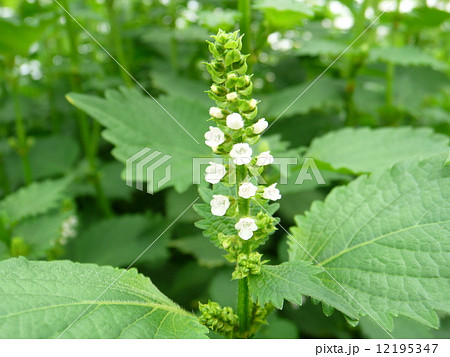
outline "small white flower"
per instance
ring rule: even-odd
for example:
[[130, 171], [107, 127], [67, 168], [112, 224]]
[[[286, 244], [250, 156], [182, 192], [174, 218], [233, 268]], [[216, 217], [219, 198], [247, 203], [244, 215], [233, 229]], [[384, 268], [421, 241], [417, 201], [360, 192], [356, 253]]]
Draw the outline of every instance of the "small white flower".
[[253, 133], [255, 134], [259, 134], [263, 132], [268, 126], [268, 123], [265, 118], [261, 118], [252, 126], [253, 128]]
[[243, 198], [248, 199], [256, 194], [257, 188], [258, 187], [249, 182], [247, 182], [242, 184], [239, 187], [239, 193], [238, 191], [239, 196]]
[[234, 159], [233, 161], [236, 165], [240, 165], [249, 164], [251, 161], [252, 150], [249, 145], [250, 144], [244, 143], [237, 143], [239, 144], [234, 144], [231, 151], [230, 152], [230, 156]]
[[262, 152], [261, 154], [257, 156], [257, 160], [256, 165], [259, 166], [265, 166], [273, 163], [274, 162], [274, 158], [273, 157], [270, 153], [270, 151], [265, 151], [267, 152]]
[[263, 195], [261, 196], [266, 199], [275, 201], [281, 198], [281, 196], [280, 192], [276, 187], [276, 183], [275, 183], [264, 189]]
[[233, 113], [229, 115], [228, 115], [226, 119], [226, 125], [230, 128], [234, 130], [236, 130], [240, 129], [244, 126], [244, 122], [240, 114], [238, 113]]
[[219, 128], [210, 126], [209, 128], [210, 130], [204, 134], [205, 141], [206, 145], [210, 146], [211, 148], [215, 149], [221, 144], [225, 141], [225, 136], [224, 134]]
[[221, 109], [217, 107], [212, 107], [209, 109], [209, 113], [212, 117], [220, 119], [224, 117], [224, 116]]
[[256, 224], [254, 219], [246, 217], [247, 218], [242, 218], [236, 223], [235, 228], [239, 231], [238, 233], [239, 237], [245, 240], [249, 239], [253, 236], [253, 232], [257, 230], [258, 228]]
[[205, 179], [208, 182], [214, 184], [218, 183], [225, 175], [227, 171], [225, 166], [221, 164], [213, 163], [215, 162], [209, 162], [210, 166], [207, 167], [205, 171], [206, 172]]
[[227, 196], [221, 195], [213, 195], [213, 199], [210, 201], [211, 209], [211, 213], [216, 216], [221, 216], [225, 215], [225, 214], [228, 209], [230, 205], [230, 202]]
[[248, 104], [249, 104], [251, 110], [255, 109], [257, 105], [257, 103], [258, 103], [256, 99], [251, 99]]
[[59, 241], [60, 244], [63, 245], [67, 244], [69, 238], [75, 238], [77, 235], [78, 218], [77, 217], [73, 215], [68, 218], [62, 222], [61, 229], [61, 235]]
[[226, 99], [229, 101], [234, 101], [238, 98], [238, 94], [235, 92], [230, 92], [232, 93], [228, 93], [226, 96]]
[[219, 94], [218, 91], [219, 93], [219, 89], [214, 83], [210, 88], [213, 93], [218, 94]]

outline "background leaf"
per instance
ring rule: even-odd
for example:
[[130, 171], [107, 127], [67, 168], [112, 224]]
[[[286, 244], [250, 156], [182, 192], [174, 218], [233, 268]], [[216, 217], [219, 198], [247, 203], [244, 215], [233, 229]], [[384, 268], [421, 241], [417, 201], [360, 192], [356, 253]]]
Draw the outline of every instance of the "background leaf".
[[[151, 244], [164, 230], [168, 225], [165, 219], [158, 215], [152, 214], [131, 214], [117, 217], [96, 222], [80, 233], [78, 237], [71, 241], [68, 257], [72, 260], [84, 263], [95, 263], [100, 265], [125, 266], [129, 264]], [[159, 240], [154, 243], [147, 253], [142, 256], [137, 263], [139, 264], [160, 262], [168, 257], [167, 244], [168, 237], [167, 233]]]
[[377, 129], [363, 128], [347, 128], [331, 132], [321, 137], [314, 139], [305, 156], [313, 158], [327, 164], [336, 170], [349, 171], [355, 173], [369, 173], [379, 169], [387, 168], [400, 161], [412, 158], [422, 159], [435, 154], [450, 151], [449, 138], [439, 134], [435, 134], [430, 128], [422, 128], [416, 129], [408, 127], [401, 128], [381, 128]]
[[28, 217], [34, 216], [45, 213], [54, 208], [60, 203], [70, 182], [68, 179], [61, 179], [57, 180], [49, 180], [40, 182], [36, 182], [13, 193], [4, 198], [0, 203], [0, 214], [4, 216], [6, 220], [12, 223]]
[[[146, 97], [136, 90], [122, 88], [120, 92], [111, 90], [106, 92], [106, 99], [74, 93], [68, 95], [69, 101], [93, 117], [106, 127], [103, 136], [117, 147], [113, 151], [113, 155], [122, 162], [146, 147], [173, 157], [168, 161], [172, 168], [171, 178], [168, 183], [159, 188], [154, 187], [153, 181], [158, 182], [159, 176], [147, 177], [148, 181], [157, 191], [169, 186], [173, 186], [180, 192], [185, 191], [192, 183], [192, 159], [210, 155], [210, 150], [203, 142], [203, 136], [209, 126], [206, 121], [208, 114], [202, 105], [182, 98], [160, 98], [159, 103], [199, 142], [194, 141], [179, 125], [150, 98]], [[198, 120], [203, 117], [205, 120]]]

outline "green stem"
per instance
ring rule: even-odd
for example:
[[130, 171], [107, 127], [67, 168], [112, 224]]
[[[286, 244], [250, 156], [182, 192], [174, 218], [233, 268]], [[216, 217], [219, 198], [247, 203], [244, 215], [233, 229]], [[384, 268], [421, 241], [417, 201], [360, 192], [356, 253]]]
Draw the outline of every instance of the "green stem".
[[[357, 125], [355, 102], [354, 104], [354, 95], [356, 84], [356, 78], [359, 71], [363, 64], [363, 60], [360, 58], [358, 58], [358, 54], [351, 53], [349, 56], [349, 61], [348, 72], [346, 81], [345, 98], [344, 96], [346, 115], [346, 125]], [[365, 19], [366, 21], [365, 13], [369, 5], [370, 0], [364, 0], [361, 5], [359, 11], [355, 15], [355, 23], [352, 30], [353, 38], [355, 38], [361, 34], [365, 27]]]
[[[90, 125], [87, 116], [81, 111], [76, 112], [77, 123], [80, 135], [80, 140], [84, 153], [89, 165], [89, 176], [95, 189], [96, 193], [97, 204], [105, 216], [112, 216], [112, 210], [109, 202], [105, 194], [102, 186], [100, 182], [97, 163], [97, 155], [98, 129], [96, 129], [97, 124]], [[73, 26], [73, 21], [65, 11], [64, 13], [66, 20], [66, 29], [69, 39], [71, 66], [71, 74], [70, 79], [72, 90], [79, 92], [81, 91], [81, 78], [78, 71], [79, 65], [78, 45], [76, 32]], [[67, 0], [61, 0], [64, 7], [70, 12]], [[89, 134], [92, 129], [92, 135]]]
[[21, 158], [25, 181], [26, 185], [32, 184], [32, 173], [29, 158], [29, 147], [28, 147], [26, 131], [23, 119], [20, 103], [18, 85], [18, 81], [17, 77], [12, 74], [13, 68], [11, 65], [11, 75], [10, 80], [14, 104], [15, 116], [15, 125], [17, 140], [17, 149], [19, 154]]
[[10, 193], [10, 187], [8, 177], [6, 172], [3, 158], [0, 152], [0, 183], [3, 189], [3, 194], [6, 195], [9, 193]]
[[[242, 41], [242, 52], [246, 54], [252, 54], [251, 47], [252, 36], [251, 35], [251, 0], [238, 0], [238, 10], [240, 13], [240, 27], [241, 33], [245, 35]], [[252, 55], [248, 59], [248, 72], [251, 73], [252, 71], [252, 62], [253, 64]]]
[[[386, 71], [386, 106], [389, 111], [394, 105], [394, 96], [393, 89], [395, 70], [395, 65], [392, 63], [388, 63]], [[400, 8], [401, 0], [397, 0], [395, 16], [392, 24], [392, 28], [391, 41], [394, 46], [398, 45], [398, 31], [400, 12]]]
[[247, 332], [250, 328], [251, 316], [252, 303], [251, 298], [249, 291], [248, 281], [248, 277], [238, 280], [238, 305], [237, 312], [239, 320], [239, 328], [240, 336], [244, 338], [248, 338]]
[[171, 21], [170, 27], [172, 31], [171, 36], [170, 48], [171, 52], [170, 54], [171, 64], [174, 71], [177, 72], [179, 71], [178, 54], [178, 43], [175, 32], [176, 30], [177, 8], [177, 0], [171, 0], [168, 9], [170, 15], [172, 20]]
[[[107, 0], [106, 3], [109, 21], [111, 29], [110, 34], [112, 42], [114, 48], [114, 52], [117, 58], [117, 60], [125, 69], [129, 70], [126, 58], [124, 52], [122, 43], [121, 38], [119, 34], [119, 25], [117, 19], [117, 15], [114, 4], [114, 0]], [[131, 79], [125, 71], [120, 70], [121, 75], [125, 83], [128, 87], [132, 87], [133, 83]]]
[[[250, 328], [252, 304], [253, 305], [249, 291], [249, 285], [248, 277], [238, 280], [238, 297], [237, 312], [239, 320], [239, 327], [240, 337], [248, 338], [248, 332]], [[244, 217], [249, 215], [249, 200], [238, 196], [238, 205], [239, 217]], [[238, 165], [236, 168], [236, 187], [238, 188], [242, 182], [247, 178], [247, 167], [244, 165]], [[250, 248], [248, 242], [245, 242], [243, 249], [243, 253], [250, 254]]]

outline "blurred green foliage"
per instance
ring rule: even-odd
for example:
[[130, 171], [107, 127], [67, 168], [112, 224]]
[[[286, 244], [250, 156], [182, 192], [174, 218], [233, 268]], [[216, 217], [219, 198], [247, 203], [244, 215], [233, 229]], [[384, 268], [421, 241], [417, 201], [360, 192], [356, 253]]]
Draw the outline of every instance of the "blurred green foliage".
[[[235, 0], [167, 0], [127, 0], [83, 1], [5, 0], [0, 3], [0, 258], [4, 259], [24, 254], [28, 259], [64, 259], [126, 268], [197, 196], [191, 185], [190, 158], [208, 156], [207, 147], [195, 143], [148, 95], [154, 96], [202, 144], [210, 101], [205, 92], [211, 83], [203, 64], [209, 57], [205, 40], [219, 29], [236, 30], [242, 18]], [[252, 2], [249, 30], [250, 64], [254, 73], [255, 97], [261, 100], [259, 112], [274, 124], [259, 144], [277, 152], [303, 157], [305, 153], [324, 163], [320, 169], [334, 171], [324, 187], [308, 183], [301, 187], [286, 186], [281, 204], [280, 219], [289, 225], [316, 200], [322, 200], [333, 187], [351, 181], [356, 174], [369, 173], [404, 159], [448, 151], [450, 126], [450, 10], [447, 1], [436, 1], [256, 0]], [[190, 311], [209, 299], [233, 307], [236, 284], [230, 280], [230, 266], [193, 224], [201, 218], [191, 209], [134, 265], [169, 297]], [[321, 307], [307, 298], [303, 306], [285, 302], [284, 309], [271, 316], [256, 338], [372, 338], [385, 337], [382, 330], [367, 318], [353, 328], [339, 311], [326, 318]], [[124, 160], [145, 145], [173, 156], [174, 179], [153, 196], [126, 186], [123, 178]], [[437, 332], [404, 317], [394, 319], [394, 335], [404, 338], [449, 337], [449, 316], [440, 314], [442, 328]], [[285, 233], [280, 230], [264, 247], [263, 252], [273, 264], [286, 260]], [[75, 239], [63, 232], [64, 222], [77, 216]], [[350, 142], [354, 143], [349, 153], [345, 146]], [[348, 47], [363, 32], [357, 42]]]

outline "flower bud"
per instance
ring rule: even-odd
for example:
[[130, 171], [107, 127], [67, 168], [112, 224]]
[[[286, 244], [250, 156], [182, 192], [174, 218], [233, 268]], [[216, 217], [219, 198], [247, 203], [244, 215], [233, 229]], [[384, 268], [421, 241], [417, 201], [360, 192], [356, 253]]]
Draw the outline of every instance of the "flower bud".
[[226, 99], [231, 102], [235, 101], [236, 99], [237, 101], [238, 95], [236, 92], [231, 92], [226, 95]]

